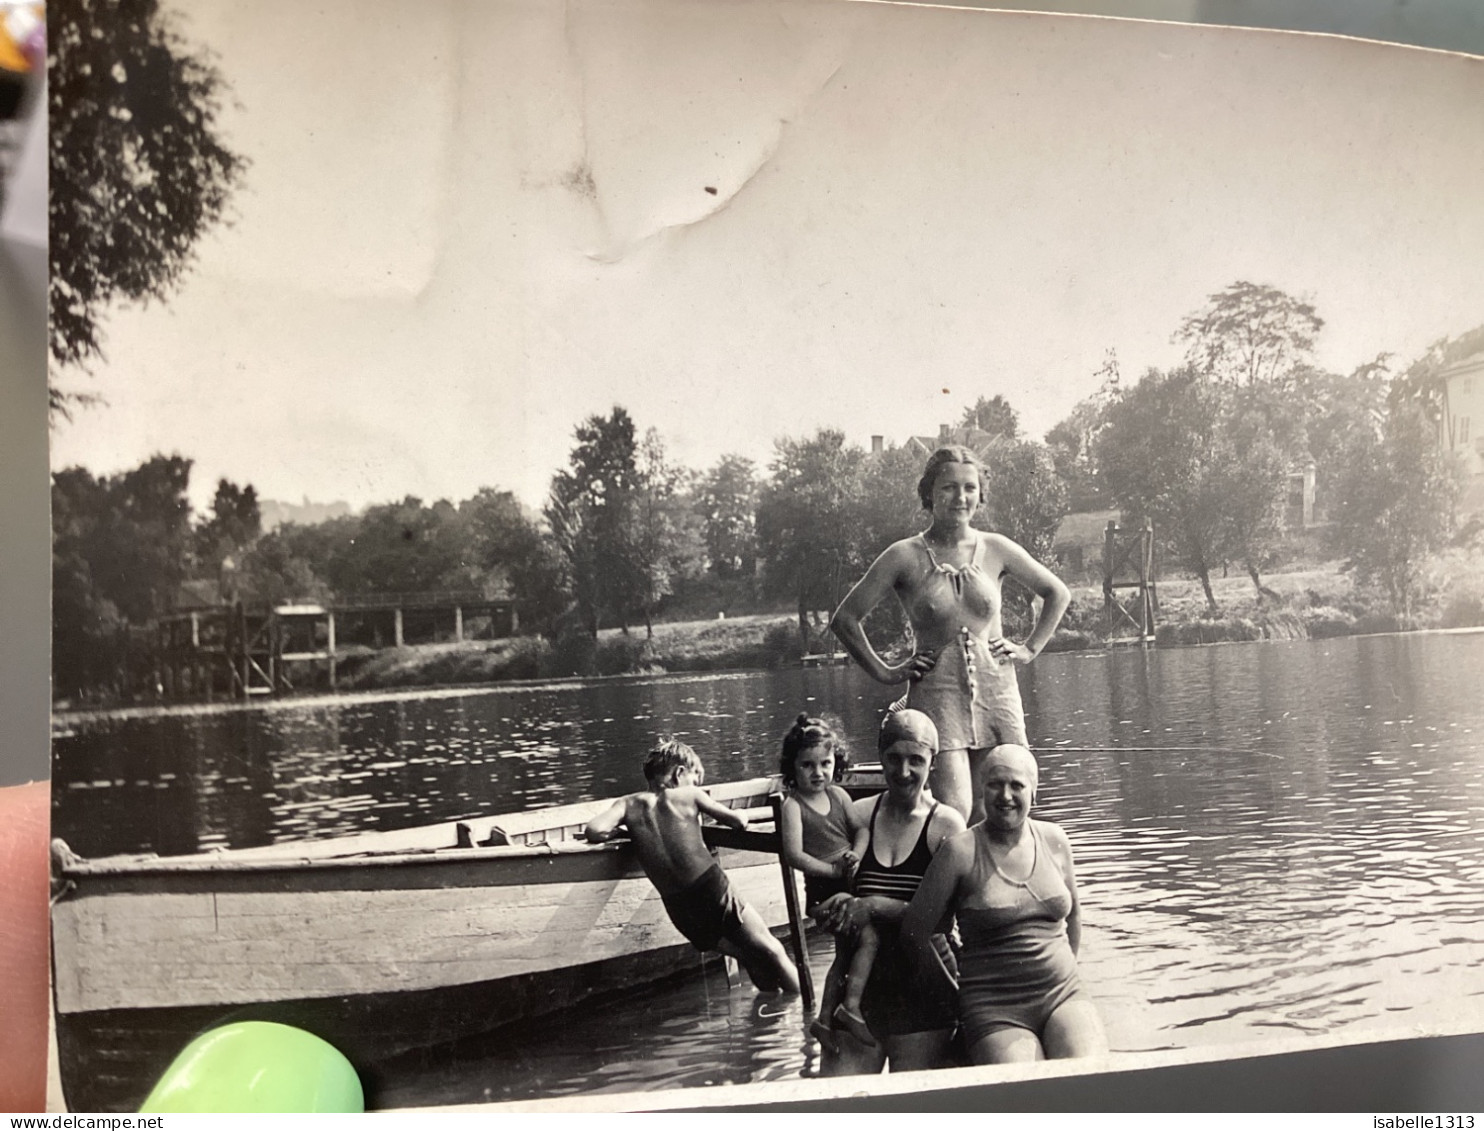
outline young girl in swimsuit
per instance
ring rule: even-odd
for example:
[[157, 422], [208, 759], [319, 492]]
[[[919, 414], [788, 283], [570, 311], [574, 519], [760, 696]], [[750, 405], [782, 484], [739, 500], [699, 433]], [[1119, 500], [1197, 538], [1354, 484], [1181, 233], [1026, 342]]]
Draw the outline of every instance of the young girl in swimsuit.
[[[781, 744], [780, 771], [789, 792], [782, 805], [781, 822], [782, 854], [785, 861], [805, 875], [806, 909], [811, 912], [832, 895], [849, 891], [851, 880], [867, 847], [869, 828], [855, 813], [851, 797], [837, 785], [849, 760], [833, 730], [822, 720], [801, 713]], [[808, 1028], [825, 1048], [838, 1053], [838, 1041], [831, 1020], [869, 1040], [869, 1032], [860, 1013], [861, 998], [879, 942], [874, 930], [864, 930], [851, 945], [837, 945], [835, 958], [827, 977], [817, 1019]]]
[[[831, 623], [842, 644], [873, 678], [885, 684], [911, 683], [906, 704], [927, 714], [938, 728], [940, 748], [933, 767], [932, 793], [975, 823], [982, 819], [982, 769], [987, 751], [1004, 743], [1027, 744], [1015, 666], [1030, 663], [1052, 636], [1071, 599], [1065, 586], [1020, 546], [1005, 536], [978, 531], [969, 524], [980, 504], [983, 487], [979, 457], [965, 447], [941, 447], [930, 459], [918, 488], [920, 502], [933, 516], [927, 531], [889, 546], [848, 594]], [[873, 648], [860, 624], [867, 614], [894, 592], [906, 611], [915, 639], [915, 653], [901, 665], [887, 665]], [[1003, 636], [1000, 582], [1010, 575], [1043, 600], [1039, 616], [1026, 640], [1019, 644]]]
[[963, 940], [958, 957], [957, 1010], [971, 1061], [980, 1064], [1095, 1055], [1108, 1051], [1099, 1015], [1081, 984], [1076, 957], [1080, 942], [1080, 914], [1070, 846], [1060, 826], [1028, 817], [1038, 779], [1035, 759], [1023, 746], [1004, 745], [989, 753], [986, 768], [986, 821], [948, 839], [933, 860], [903, 919], [900, 938], [929, 974], [937, 973], [926, 941], [947, 912], [955, 912]]

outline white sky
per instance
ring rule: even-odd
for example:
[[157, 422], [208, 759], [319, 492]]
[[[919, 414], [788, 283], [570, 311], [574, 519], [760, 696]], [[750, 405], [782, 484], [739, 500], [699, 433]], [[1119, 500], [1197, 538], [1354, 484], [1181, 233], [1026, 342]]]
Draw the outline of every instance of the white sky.
[[219, 475], [254, 484], [265, 498], [363, 504], [411, 495], [463, 499], [482, 486], [508, 487], [538, 505], [581, 417], [625, 404], [641, 428], [657, 426], [677, 460], [701, 469], [732, 450], [766, 463], [774, 438], [837, 425], [857, 442], [934, 432], [980, 395], [1004, 394], [1038, 437], [1095, 388], [1105, 350], [1116, 348], [1126, 378], [1180, 360], [1169, 335], [1210, 293], [1243, 278], [1311, 298], [1326, 321], [1319, 361], [1344, 371], [1385, 350], [1407, 361], [1432, 341], [1484, 321], [1484, 61], [1420, 50], [1279, 33], [847, 2], [518, 2], [191, 0], [186, 34], [211, 46], [238, 102], [224, 118], [227, 139], [253, 163], [234, 202], [235, 221], [202, 243], [198, 266], [169, 304], [114, 313], [107, 327], [107, 364], [59, 379], [108, 399], [53, 432], [53, 464], [114, 473], [162, 450], [195, 458], [193, 500], [203, 509]]

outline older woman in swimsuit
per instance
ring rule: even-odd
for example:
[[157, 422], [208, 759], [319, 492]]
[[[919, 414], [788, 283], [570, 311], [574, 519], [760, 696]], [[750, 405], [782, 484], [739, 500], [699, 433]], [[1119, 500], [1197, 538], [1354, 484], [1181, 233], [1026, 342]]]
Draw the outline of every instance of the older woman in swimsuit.
[[1070, 844], [1059, 826], [1029, 818], [1039, 775], [1034, 757], [1022, 746], [1002, 745], [988, 754], [985, 776], [986, 821], [948, 839], [932, 862], [905, 915], [900, 930], [901, 944], [926, 978], [925, 987], [942, 987], [944, 970], [932, 938], [945, 914], [955, 913], [963, 942], [958, 957], [957, 1010], [972, 1063], [985, 1064], [1095, 1055], [1108, 1051], [1102, 1024], [1080, 981], [1076, 956], [1080, 943], [1080, 913]]
[[[886, 787], [883, 794], [853, 802], [857, 817], [869, 826], [870, 840], [854, 879], [854, 894], [836, 894], [819, 905], [815, 916], [838, 935], [851, 936], [868, 923], [876, 927], [881, 941], [863, 997], [861, 1011], [875, 1044], [865, 1044], [843, 1029], [836, 1031], [839, 1053], [825, 1051], [820, 1065], [823, 1076], [877, 1073], [887, 1064], [893, 1072], [949, 1066], [950, 1044], [955, 1021], [952, 1000], [929, 1000], [917, 992], [912, 968], [897, 942], [897, 929], [913, 895], [942, 843], [965, 828], [960, 814], [933, 800], [925, 788], [938, 741], [932, 721], [914, 709], [889, 714], [882, 724], [878, 743]], [[954, 963], [945, 938], [930, 930], [923, 942], [949, 970]]]
[[[1071, 600], [1065, 586], [1017, 543], [1001, 535], [976, 530], [969, 524], [982, 500], [981, 462], [970, 449], [950, 445], [933, 453], [918, 486], [919, 500], [933, 517], [926, 532], [890, 545], [847, 596], [832, 620], [832, 627], [846, 649], [875, 680], [887, 684], [911, 683], [906, 703], [932, 717], [941, 743], [931, 782], [932, 793], [975, 823], [982, 819], [982, 769], [986, 752], [1003, 743], [1027, 744], [1015, 665], [1030, 663], [1050, 639]], [[908, 660], [895, 666], [885, 663], [871, 645], [860, 623], [891, 592], [901, 601], [915, 636], [916, 650]], [[1042, 599], [1040, 614], [1025, 641], [1020, 644], [1004, 636], [1001, 614], [1001, 581], [1008, 574]]]

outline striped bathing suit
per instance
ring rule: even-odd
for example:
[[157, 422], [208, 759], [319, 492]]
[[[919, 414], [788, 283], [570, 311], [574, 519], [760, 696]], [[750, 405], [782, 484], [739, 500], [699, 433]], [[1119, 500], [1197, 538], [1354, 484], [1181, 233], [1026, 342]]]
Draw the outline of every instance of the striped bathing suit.
[[866, 853], [856, 873], [854, 894], [858, 897], [879, 896], [909, 902], [919, 886], [933, 857], [927, 841], [929, 827], [939, 803], [934, 803], [925, 821], [920, 835], [908, 857], [900, 863], [890, 867], [880, 864], [874, 851], [874, 833], [876, 816], [880, 806], [879, 797], [871, 815], [871, 836]]
[[[880, 1038], [904, 1034], [952, 1029], [956, 1021], [950, 1006], [946, 1011], [930, 1001], [916, 988], [912, 968], [898, 945], [896, 926], [877, 923], [881, 943], [863, 996], [861, 1012], [872, 1032]], [[874, 850], [875, 819], [881, 803], [879, 797], [871, 815], [871, 840], [856, 875], [854, 894], [858, 897], [879, 896], [908, 903], [920, 885], [932, 858], [927, 835], [939, 803], [934, 802], [911, 852], [901, 863], [889, 867], [881, 864]], [[943, 935], [934, 935], [933, 944], [949, 971], [956, 973], [953, 956]]]

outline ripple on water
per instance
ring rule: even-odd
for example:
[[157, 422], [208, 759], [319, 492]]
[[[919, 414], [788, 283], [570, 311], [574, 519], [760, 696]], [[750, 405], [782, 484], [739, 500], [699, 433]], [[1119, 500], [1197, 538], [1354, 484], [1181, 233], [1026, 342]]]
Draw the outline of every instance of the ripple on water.
[[[1477, 672], [1484, 668], [1484, 636], [1389, 638], [1041, 658], [1019, 675], [1042, 766], [1038, 816], [1064, 824], [1077, 855], [1084, 928], [1081, 967], [1118, 1050], [1207, 1046], [1293, 1033], [1361, 1034], [1378, 1025], [1455, 1027], [1465, 1017], [1484, 1029], [1484, 738]], [[276, 703], [265, 707], [118, 712], [56, 721], [56, 829], [84, 856], [127, 851], [187, 852], [438, 821], [614, 794], [642, 785], [638, 764], [657, 732], [685, 730], [714, 782], [773, 770], [779, 739], [805, 704], [827, 704], [856, 752], [870, 753], [880, 712], [893, 695], [850, 668], [740, 673]], [[601, 1027], [571, 1015], [523, 1030], [519, 1040], [462, 1042], [393, 1077], [397, 1103], [439, 1103], [784, 1078], [818, 1071], [799, 1005], [762, 1017], [748, 992], [729, 988], [714, 962], [706, 978], [604, 1009]]]

